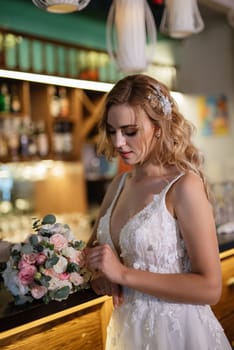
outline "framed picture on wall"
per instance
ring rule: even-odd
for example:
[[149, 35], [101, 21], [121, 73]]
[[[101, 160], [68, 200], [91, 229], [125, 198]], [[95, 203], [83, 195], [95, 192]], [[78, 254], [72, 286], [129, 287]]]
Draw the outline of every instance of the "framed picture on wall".
[[229, 132], [229, 120], [228, 107], [227, 98], [225, 94], [218, 94], [220, 95], [205, 96], [201, 96], [198, 98], [199, 108], [199, 119], [200, 129], [201, 135], [206, 136], [216, 135], [219, 136], [227, 135]]

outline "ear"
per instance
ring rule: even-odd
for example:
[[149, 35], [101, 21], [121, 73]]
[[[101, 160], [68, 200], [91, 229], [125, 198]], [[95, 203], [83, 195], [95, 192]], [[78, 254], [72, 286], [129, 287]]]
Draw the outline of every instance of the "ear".
[[160, 138], [161, 134], [161, 129], [159, 128], [155, 128], [155, 136], [156, 138]]

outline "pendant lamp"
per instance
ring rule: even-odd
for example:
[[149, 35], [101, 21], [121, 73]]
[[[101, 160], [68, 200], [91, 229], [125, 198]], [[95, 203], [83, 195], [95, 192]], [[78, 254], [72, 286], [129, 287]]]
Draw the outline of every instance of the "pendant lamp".
[[65, 13], [69, 13], [82, 10], [83, 8], [87, 6], [90, 1], [91, 0], [32, 0], [33, 3], [38, 7], [49, 12], [64, 14]]
[[160, 31], [174, 38], [185, 38], [193, 34], [198, 33], [204, 29], [204, 23], [199, 12], [197, 0], [166, 0], [166, 5], [163, 14], [160, 26]]
[[[149, 6], [146, 0], [113, 0], [113, 1], [108, 14], [106, 31], [107, 49], [109, 55], [117, 64], [120, 70], [126, 73], [137, 72], [144, 71], [147, 67], [147, 65], [153, 61], [154, 54], [156, 43], [156, 27], [153, 15]], [[146, 51], [146, 46], [148, 43], [148, 48]]]

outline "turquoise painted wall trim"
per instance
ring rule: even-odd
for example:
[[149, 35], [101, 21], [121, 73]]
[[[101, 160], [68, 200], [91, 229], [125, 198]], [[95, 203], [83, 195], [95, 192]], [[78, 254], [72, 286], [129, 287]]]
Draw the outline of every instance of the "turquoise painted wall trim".
[[32, 34], [44, 36], [46, 38], [56, 39], [67, 42], [83, 45], [87, 47], [106, 50], [105, 35], [105, 23], [101, 21], [95, 21], [92, 19], [85, 16], [85, 9], [80, 12], [69, 14], [54, 14], [46, 12], [36, 7], [31, 0], [9, 0], [7, 1], [1, 1], [0, 18], [0, 27], [10, 28], [16, 30]]
[[[69, 14], [56, 14], [48, 13], [36, 7], [31, 0], [6, 0], [1, 1], [0, 16], [0, 27], [4, 27], [8, 29], [16, 30], [32, 34], [44, 36], [45, 38], [49, 38], [86, 46], [86, 47], [96, 49], [106, 50], [106, 23], [101, 17], [99, 21], [87, 16], [84, 8], [82, 11]], [[171, 41], [171, 39], [157, 33], [158, 41]], [[90, 0], [93, 1], [103, 1], [101, 0]]]

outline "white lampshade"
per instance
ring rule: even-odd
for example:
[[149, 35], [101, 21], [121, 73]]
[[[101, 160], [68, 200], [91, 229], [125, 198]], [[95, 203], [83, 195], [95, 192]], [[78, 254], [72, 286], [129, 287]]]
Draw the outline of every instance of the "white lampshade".
[[90, 1], [91, 0], [32, 0], [33, 3], [38, 7], [49, 12], [58, 13], [69, 13], [82, 10], [83, 8], [87, 6]]
[[164, 10], [160, 26], [160, 31], [174, 38], [185, 38], [193, 34], [198, 33], [204, 29], [204, 23], [202, 19], [198, 9], [197, 0], [166, 0], [166, 6]]
[[[146, 0], [113, 0], [107, 19], [107, 50], [111, 58], [116, 61], [121, 71], [128, 73], [144, 71], [149, 63], [153, 60], [156, 42], [156, 27], [152, 13]], [[150, 50], [148, 53], [146, 49], [147, 41], [147, 37]]]

